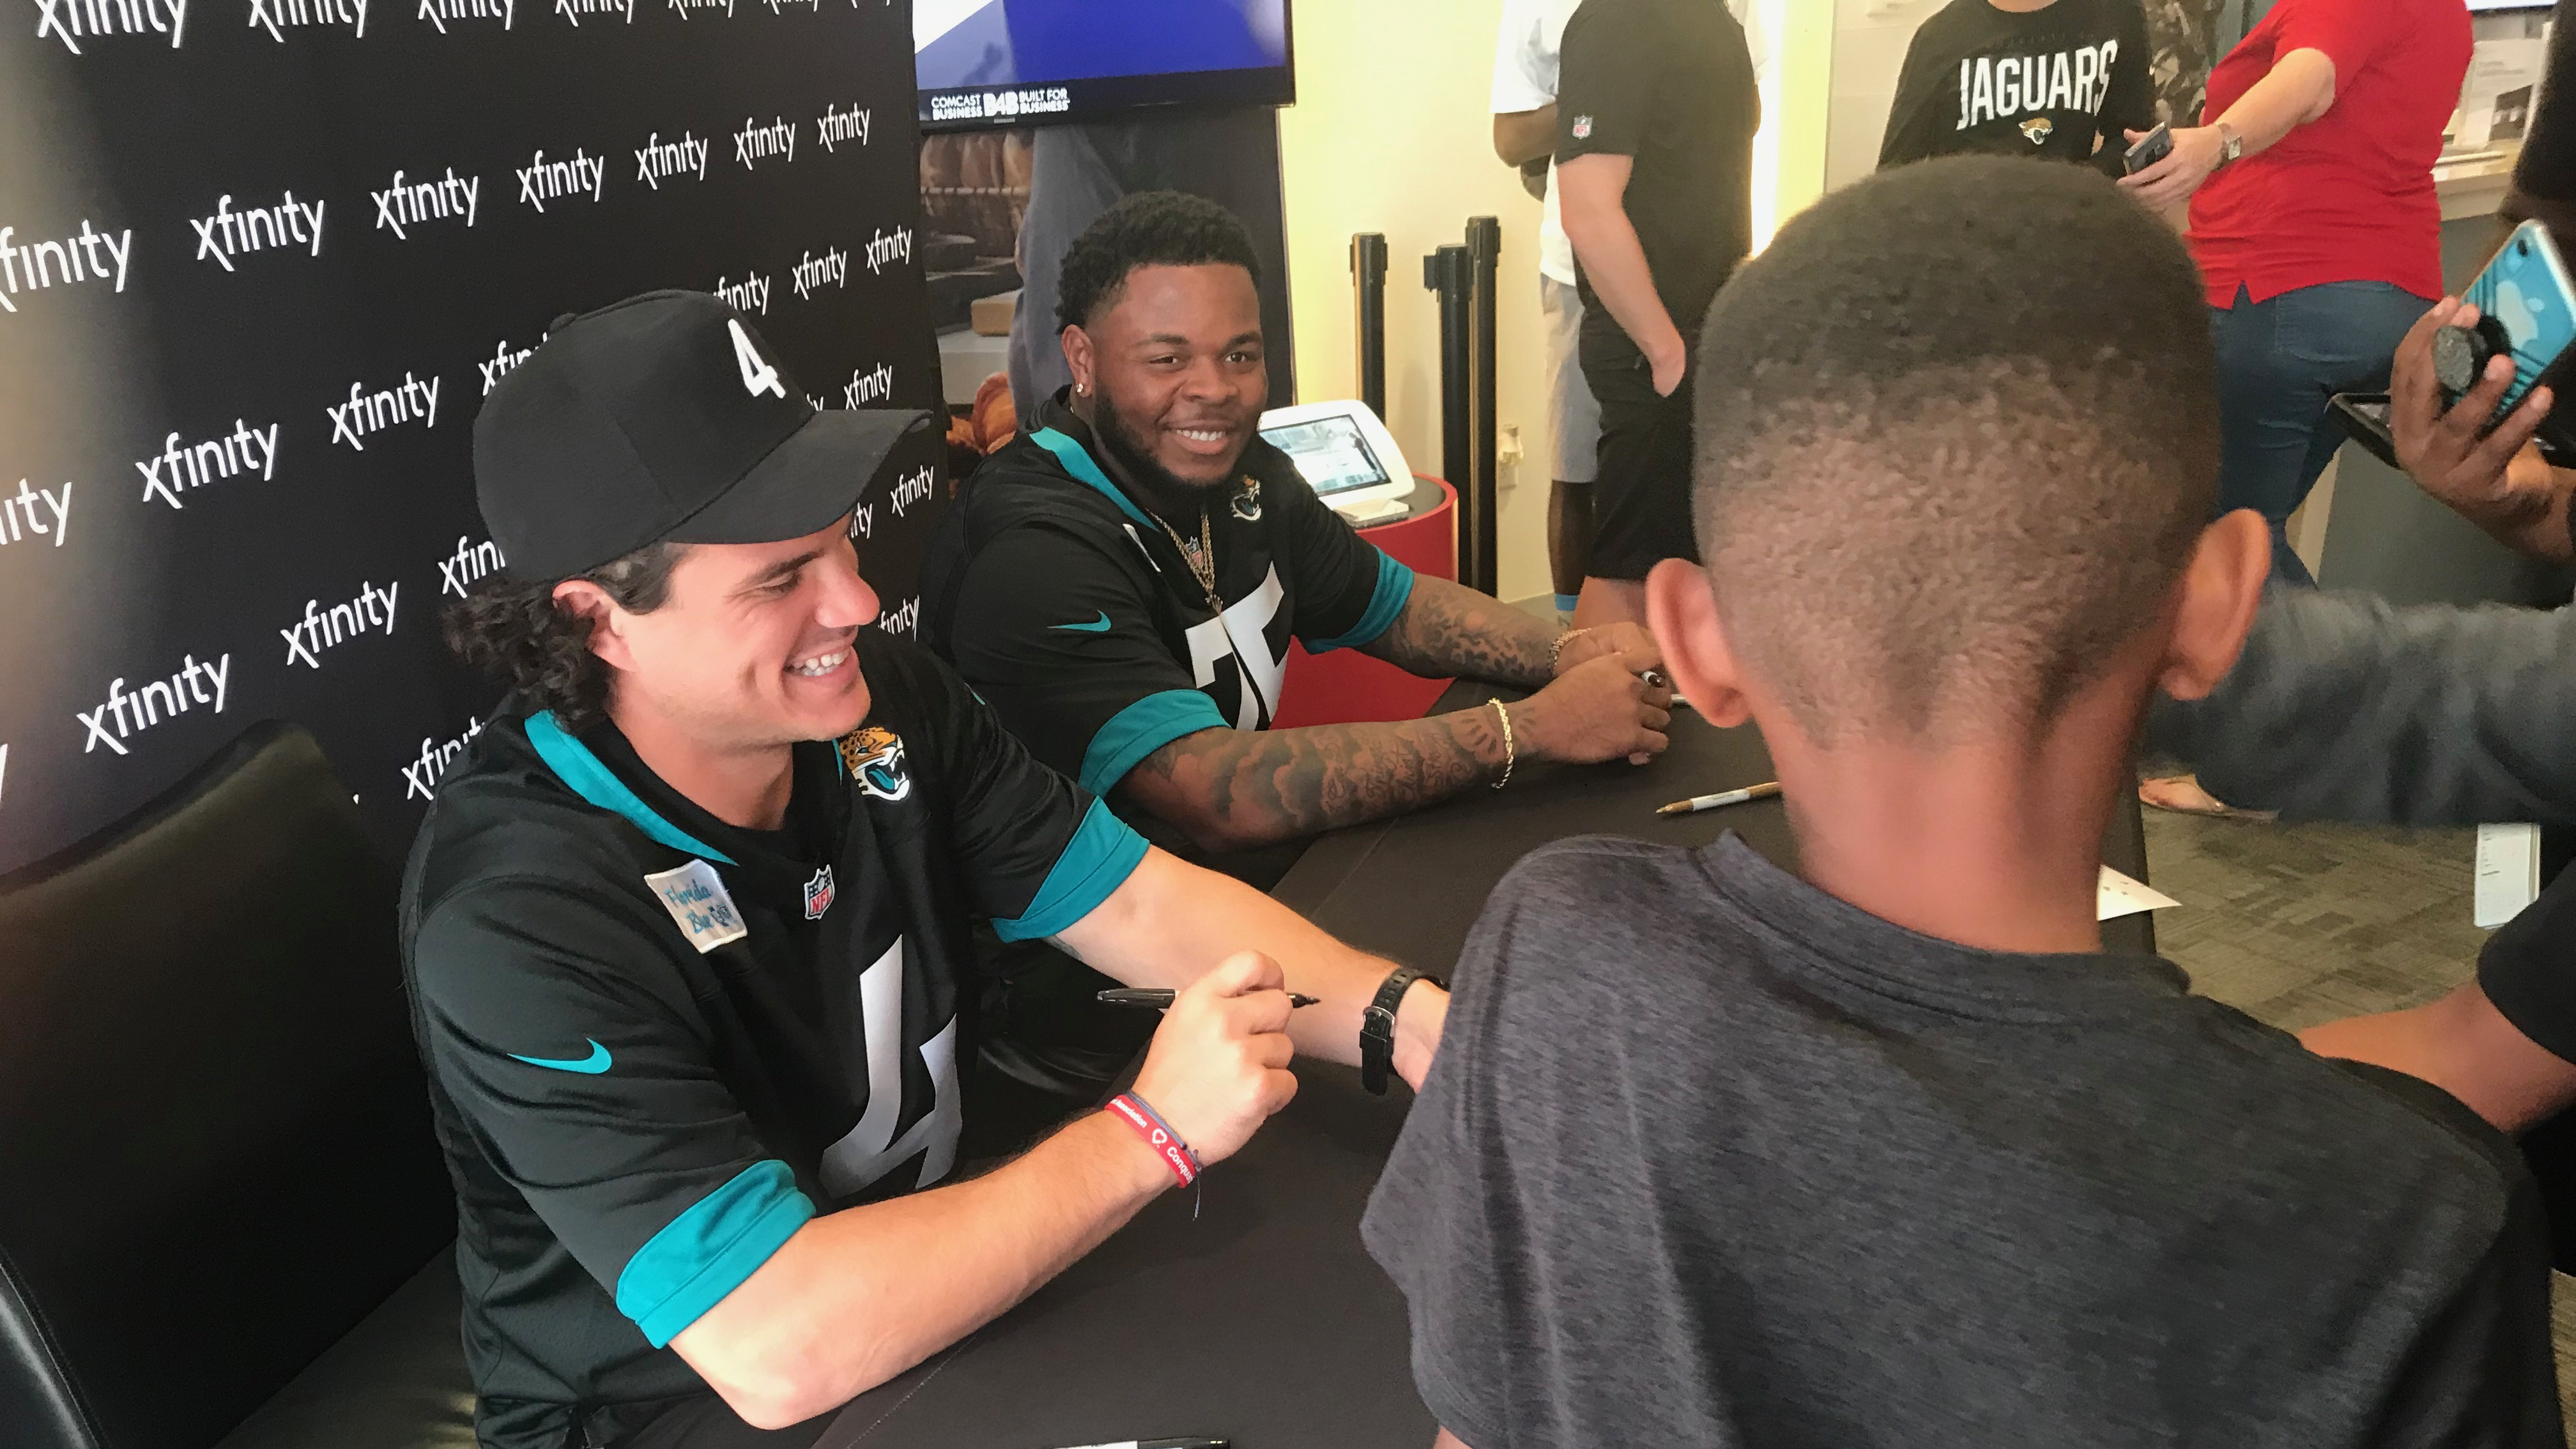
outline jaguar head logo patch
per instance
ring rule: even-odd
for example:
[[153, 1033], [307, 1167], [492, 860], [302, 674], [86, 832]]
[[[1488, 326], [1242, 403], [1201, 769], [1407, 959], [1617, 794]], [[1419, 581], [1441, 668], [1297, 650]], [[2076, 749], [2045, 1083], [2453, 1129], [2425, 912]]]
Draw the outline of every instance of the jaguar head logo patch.
[[2024, 120], [2019, 125], [2020, 132], [2035, 146], [2043, 145], [2053, 133], [2053, 121], [2048, 117], [2043, 115]]
[[1235, 518], [1248, 522], [1258, 522], [1262, 516], [1261, 486], [1258, 480], [1249, 476], [1239, 479], [1239, 486], [1230, 501], [1230, 511]]
[[836, 744], [845, 769], [864, 795], [888, 801], [899, 801], [908, 797], [912, 784], [908, 771], [905, 747], [898, 734], [878, 726], [864, 726], [841, 738]]

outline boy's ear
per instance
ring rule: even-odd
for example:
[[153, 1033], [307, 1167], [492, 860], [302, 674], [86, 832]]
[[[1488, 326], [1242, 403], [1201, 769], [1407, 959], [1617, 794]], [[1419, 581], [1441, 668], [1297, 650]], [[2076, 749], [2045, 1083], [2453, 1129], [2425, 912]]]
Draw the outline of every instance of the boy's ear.
[[1671, 558], [1656, 565], [1645, 582], [1648, 623], [1678, 690], [1710, 725], [1727, 728], [1745, 722], [1752, 716], [1734, 651], [1726, 636], [1708, 577], [1701, 566]]
[[2223, 680], [2236, 661], [2260, 603], [2272, 556], [2271, 533], [2262, 515], [2246, 508], [2224, 514], [2205, 528], [2175, 588], [2174, 622], [2158, 684], [2166, 695], [2183, 700], [2204, 698]]

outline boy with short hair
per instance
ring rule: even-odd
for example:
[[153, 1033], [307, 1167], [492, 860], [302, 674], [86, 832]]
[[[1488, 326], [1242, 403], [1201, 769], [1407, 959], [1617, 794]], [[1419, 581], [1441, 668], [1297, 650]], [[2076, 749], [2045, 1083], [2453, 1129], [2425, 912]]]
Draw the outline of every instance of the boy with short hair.
[[1701, 344], [1695, 508], [1707, 569], [1667, 562], [1650, 581], [1651, 617], [1678, 685], [1714, 723], [1760, 722], [1784, 787], [1802, 862], [1793, 875], [1729, 838], [1700, 852], [1596, 838], [1538, 851], [1502, 883], [1463, 958], [1443, 1048], [1370, 1208], [1366, 1240], [1410, 1300], [1417, 1385], [1451, 1443], [1482, 1449], [1615, 1445], [2562, 1445], [2537, 1201], [2507, 1142], [2453, 1100], [2408, 1077], [2308, 1056], [2294, 1039], [2202, 998], [2162, 959], [2103, 953], [2093, 906], [2100, 843], [2148, 692], [2205, 693], [2233, 661], [2265, 575], [2266, 531], [2250, 513], [2208, 519], [2218, 451], [2213, 355], [2193, 267], [2170, 231], [2083, 169], [1960, 157], [1886, 173], [1819, 202], [1720, 293]]

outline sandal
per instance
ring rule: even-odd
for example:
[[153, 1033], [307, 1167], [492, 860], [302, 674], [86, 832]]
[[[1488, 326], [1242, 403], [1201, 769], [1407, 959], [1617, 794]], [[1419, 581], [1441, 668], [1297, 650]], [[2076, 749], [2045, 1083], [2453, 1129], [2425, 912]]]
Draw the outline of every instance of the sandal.
[[2138, 788], [2140, 802], [2148, 807], [2178, 814], [2266, 823], [2276, 820], [2279, 812], [2247, 809], [2228, 805], [2207, 792], [2193, 775], [2142, 780]]

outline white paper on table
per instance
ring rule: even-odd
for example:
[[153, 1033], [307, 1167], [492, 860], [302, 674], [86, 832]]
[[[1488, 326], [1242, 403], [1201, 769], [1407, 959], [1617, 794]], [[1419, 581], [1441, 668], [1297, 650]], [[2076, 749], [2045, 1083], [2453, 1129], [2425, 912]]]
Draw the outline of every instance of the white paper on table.
[[2534, 823], [2480, 825], [2475, 848], [2473, 923], [2480, 928], [2494, 929], [2511, 920], [2536, 899], [2540, 891], [2539, 829]]
[[2124, 874], [2105, 865], [2100, 868], [2097, 886], [2097, 921], [2105, 921], [2128, 915], [2176, 906], [2179, 902]]

